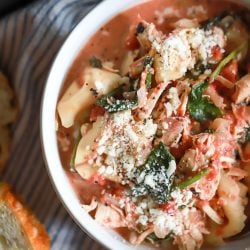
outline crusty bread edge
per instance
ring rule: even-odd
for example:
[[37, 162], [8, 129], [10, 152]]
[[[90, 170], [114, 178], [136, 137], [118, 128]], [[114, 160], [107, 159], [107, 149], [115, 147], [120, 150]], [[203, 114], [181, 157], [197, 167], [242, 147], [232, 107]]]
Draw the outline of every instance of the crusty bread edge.
[[23, 231], [27, 238], [27, 239], [30, 243], [31, 248], [34, 250], [49, 250], [50, 248], [50, 239], [44, 227], [32, 213], [21, 201], [12, 191], [9, 185], [5, 183], [0, 183], [0, 201], [6, 203], [6, 204], [11, 210], [19, 222]]

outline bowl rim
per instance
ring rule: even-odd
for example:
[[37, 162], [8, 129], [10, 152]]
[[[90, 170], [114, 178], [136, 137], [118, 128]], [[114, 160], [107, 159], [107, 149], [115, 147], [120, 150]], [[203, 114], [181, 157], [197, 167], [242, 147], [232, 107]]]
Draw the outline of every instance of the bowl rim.
[[[113, 230], [110, 230], [100, 225], [86, 212], [80, 207], [80, 203], [67, 177], [60, 160], [56, 138], [55, 121], [56, 104], [60, 95], [61, 88], [68, 71], [73, 62], [80, 51], [96, 31], [104, 24], [120, 13], [136, 5], [149, 0], [131, 0], [121, 1], [105, 0], [94, 7], [73, 29], [66, 38], [56, 55], [49, 71], [45, 85], [41, 103], [40, 116], [40, 134], [43, 157], [49, 178], [55, 192], [58, 198], [63, 205], [67, 212], [78, 226], [93, 239], [108, 249], [120, 249], [127, 250], [131, 249], [128, 243], [121, 237], [115, 234], [111, 235]], [[67, 67], [62, 72], [61, 77], [56, 76], [58, 73], [58, 67], [62, 62], [68, 48], [72, 48], [74, 41], [86, 25], [94, 21], [93, 29], [89, 28], [87, 33], [83, 42], [79, 42], [80, 38], [78, 41], [78, 48], [74, 49], [74, 55], [71, 55], [71, 62], [67, 63]], [[58, 78], [59, 78], [59, 83], [53, 85], [53, 81]], [[57, 94], [55, 99], [53, 93]], [[96, 21], [96, 17], [98, 17], [98, 21]], [[64, 179], [65, 183], [61, 183]], [[114, 243], [116, 240], [116, 246]]]
[[[81, 208], [80, 203], [67, 177], [60, 160], [56, 138], [55, 123], [55, 116], [56, 106], [63, 82], [71, 65], [80, 51], [95, 32], [104, 24], [120, 13], [136, 5], [150, 0], [127, 0], [121, 1], [105, 0], [92, 9], [73, 29], [67, 37], [57, 53], [51, 66], [48, 75], [45, 85], [41, 103], [40, 116], [40, 133], [42, 153], [43, 157], [50, 181], [58, 198], [67, 212], [78, 226], [93, 239], [108, 249], [112, 249], [131, 250], [131, 245], [111, 230], [100, 225], [86, 212]], [[88, 32], [84, 36], [84, 41], [80, 42], [77, 36], [83, 29], [86, 23], [87, 24], [92, 22], [95, 21], [93, 28], [88, 28]], [[71, 61], [67, 63], [67, 68], [64, 64], [64, 55], [69, 47], [75, 52], [70, 55]], [[236, 3], [250, 6], [250, 0], [225, 0], [236, 2]], [[78, 47], [73, 49], [72, 46], [74, 39], [78, 40]], [[152, 248], [137, 246], [136, 250], [147, 250]], [[65, 69], [61, 73], [60, 77], [56, 76], [62, 67]], [[56, 78], [59, 79], [57, 84], [53, 83]], [[56, 94], [56, 99], [53, 94]], [[65, 182], [63, 182], [59, 180], [64, 180]]]

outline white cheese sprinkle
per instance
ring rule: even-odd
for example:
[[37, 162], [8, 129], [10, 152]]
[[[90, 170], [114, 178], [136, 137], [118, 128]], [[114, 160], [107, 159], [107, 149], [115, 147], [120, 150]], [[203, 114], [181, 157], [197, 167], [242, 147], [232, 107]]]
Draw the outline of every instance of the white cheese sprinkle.
[[205, 8], [201, 5], [193, 5], [195, 6], [190, 6], [187, 10], [187, 15], [191, 17], [194, 17], [200, 14], [206, 14], [207, 12]]
[[176, 169], [176, 162], [173, 160], [171, 160], [169, 164], [169, 167], [167, 171], [167, 175], [168, 177], [172, 176]]
[[139, 166], [144, 163], [152, 146], [151, 144], [157, 129], [157, 125], [153, 123], [153, 119], [148, 119], [144, 121], [139, 122], [135, 122], [130, 110], [127, 111], [118, 112], [111, 115], [107, 115], [105, 119], [107, 124], [102, 134], [104, 138], [100, 138], [98, 142], [97, 148], [97, 152], [99, 156], [103, 158], [103, 161], [99, 161], [99, 163], [104, 164], [107, 168], [103, 174], [106, 175], [117, 175], [123, 185], [129, 183], [129, 180], [133, 178], [134, 171], [132, 170], [137, 166]]

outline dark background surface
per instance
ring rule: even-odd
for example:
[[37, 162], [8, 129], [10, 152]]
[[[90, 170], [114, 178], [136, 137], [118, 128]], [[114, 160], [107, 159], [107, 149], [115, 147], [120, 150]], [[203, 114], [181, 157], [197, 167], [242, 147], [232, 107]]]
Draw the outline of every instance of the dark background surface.
[[11, 12], [34, 1], [35, 0], [0, 0], [0, 16], [1, 18]]

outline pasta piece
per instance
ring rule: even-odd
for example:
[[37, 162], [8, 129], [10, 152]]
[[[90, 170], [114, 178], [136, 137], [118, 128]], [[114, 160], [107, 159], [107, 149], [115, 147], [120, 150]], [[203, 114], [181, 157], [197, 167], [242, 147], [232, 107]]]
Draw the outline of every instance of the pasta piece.
[[205, 202], [203, 206], [202, 207], [203, 211], [207, 214], [207, 216], [211, 219], [216, 223], [218, 224], [222, 224], [223, 222], [222, 218], [218, 215], [218, 213], [208, 204], [210, 203]]
[[138, 236], [137, 234], [131, 234], [130, 238], [130, 242], [134, 245], [138, 245], [142, 243], [145, 239], [148, 236], [155, 231], [154, 230], [152, 227], [148, 229], [142, 233]]
[[96, 140], [101, 133], [104, 123], [103, 117], [99, 117], [95, 123], [94, 122], [92, 128], [88, 131], [84, 135], [81, 139], [78, 145], [74, 161], [76, 171], [85, 179], [87, 179], [93, 175], [96, 171], [96, 168], [92, 167], [89, 163], [94, 156], [94, 153], [92, 153], [92, 150], [95, 146]]
[[88, 213], [96, 209], [98, 205], [98, 203], [96, 197], [93, 197], [90, 204], [88, 205], [84, 205], [86, 204], [82, 205], [82, 207], [87, 213]]
[[97, 211], [96, 212], [95, 216], [95, 220], [99, 223], [106, 226], [106, 227], [113, 228], [125, 227], [126, 225], [124, 218], [115, 210], [109, 206], [106, 206], [101, 203], [98, 203]]
[[79, 84], [75, 81], [71, 84], [65, 92], [58, 104], [57, 110], [61, 120], [62, 126], [68, 128], [72, 126], [78, 113], [82, 110], [87, 110], [90, 106], [94, 104], [96, 98], [109, 92], [113, 89], [117, 87], [126, 80], [119, 75], [111, 72], [106, 71], [101, 69], [88, 67], [85, 70], [82, 76], [84, 80], [84, 85], [79, 87]]
[[209, 96], [212, 101], [218, 108], [223, 109], [224, 109], [226, 105], [224, 103], [224, 99], [221, 95], [220, 96], [217, 92], [214, 87], [210, 85], [205, 91], [204, 94]]
[[235, 99], [235, 103], [238, 104], [244, 101], [248, 102], [249, 100], [250, 102], [250, 74], [247, 74], [238, 81], [235, 85], [236, 85], [236, 89], [234, 97]]
[[227, 224], [221, 228], [221, 238], [227, 238], [233, 236], [241, 232], [245, 226], [246, 216], [244, 213], [244, 199], [246, 199], [247, 189], [242, 183], [237, 182], [230, 177], [223, 173], [218, 187], [218, 195], [220, 198], [225, 215], [228, 220]]
[[137, 50], [133, 51], [128, 51], [128, 52], [125, 57], [123, 61], [122, 62], [120, 70], [121, 75], [124, 76], [128, 74], [130, 70], [130, 66], [133, 62], [134, 60], [137, 56], [139, 51]]
[[174, 28], [195, 28], [199, 27], [199, 23], [198, 23], [197, 19], [190, 19], [185, 18], [181, 19], [171, 25]]
[[96, 166], [85, 163], [81, 164], [80, 164], [76, 166], [75, 165], [75, 169], [78, 173], [83, 179], [88, 180], [97, 172], [98, 168]]
[[168, 70], [165, 69], [164, 64], [163, 58], [160, 54], [156, 54], [155, 57], [155, 61], [154, 65], [155, 71], [155, 78], [157, 83], [162, 82], [167, 82], [171, 81], [176, 80], [182, 77], [184, 73], [183, 72], [179, 70], [180, 66], [179, 63], [180, 63], [177, 59], [173, 60], [171, 67], [171, 70], [168, 69]]
[[139, 106], [134, 112], [135, 117], [139, 120], [141, 120], [149, 118], [155, 106], [161, 95], [166, 88], [168, 84], [167, 82], [163, 82], [159, 84], [154, 88], [150, 89], [147, 100], [144, 106], [140, 108]]

